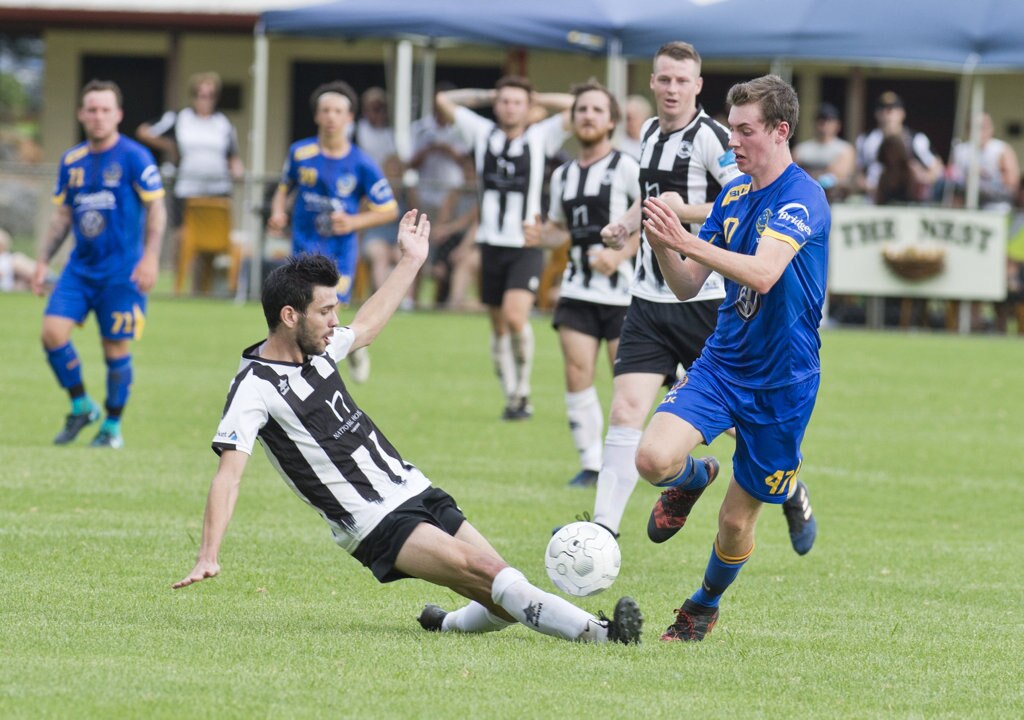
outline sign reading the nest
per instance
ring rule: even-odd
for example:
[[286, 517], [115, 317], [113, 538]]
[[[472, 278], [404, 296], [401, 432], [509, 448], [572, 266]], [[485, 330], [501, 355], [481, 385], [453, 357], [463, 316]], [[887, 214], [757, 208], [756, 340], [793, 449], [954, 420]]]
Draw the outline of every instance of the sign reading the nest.
[[1008, 225], [1007, 215], [1001, 212], [922, 207], [898, 207], [858, 205], [837, 205], [832, 208], [832, 232], [830, 242], [830, 290], [834, 293], [862, 295], [972, 300], [1001, 300], [1006, 298], [1006, 248]]

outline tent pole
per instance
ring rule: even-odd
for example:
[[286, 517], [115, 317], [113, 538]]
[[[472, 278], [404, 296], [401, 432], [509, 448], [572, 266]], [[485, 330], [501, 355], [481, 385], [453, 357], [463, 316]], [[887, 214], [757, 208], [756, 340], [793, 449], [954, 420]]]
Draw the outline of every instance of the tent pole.
[[396, 52], [394, 116], [395, 146], [399, 158], [408, 158], [411, 153], [411, 112], [413, 61], [413, 49], [411, 40], [405, 39], [399, 41], [396, 46]]
[[421, 104], [419, 117], [424, 118], [430, 116], [434, 109], [433, 105], [436, 83], [436, 47], [431, 43], [422, 48], [421, 65], [422, 76], [421, 81]]
[[608, 45], [606, 86], [608, 90], [617, 101], [623, 114], [623, 121], [619, 122], [614, 133], [616, 139], [623, 139], [626, 133], [624, 117], [628, 88], [627, 72], [628, 64], [621, 54], [621, 41], [617, 38], [611, 38]]
[[263, 187], [266, 170], [266, 137], [268, 100], [269, 46], [263, 21], [257, 23], [254, 30], [254, 59], [251, 72], [253, 85], [253, 98], [249, 140], [250, 166], [245, 175], [245, 193], [246, 197], [244, 227], [246, 240], [251, 246], [248, 283], [239, 281], [236, 293], [236, 302], [242, 302], [247, 298], [246, 285], [248, 285], [248, 298], [260, 298], [262, 286], [263, 234], [262, 221]]

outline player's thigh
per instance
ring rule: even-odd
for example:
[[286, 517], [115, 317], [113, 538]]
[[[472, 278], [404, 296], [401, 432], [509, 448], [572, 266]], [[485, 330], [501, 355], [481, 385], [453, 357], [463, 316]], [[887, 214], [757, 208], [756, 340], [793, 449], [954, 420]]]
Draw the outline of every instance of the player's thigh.
[[585, 390], [593, 385], [594, 379], [596, 359], [599, 349], [599, 339], [563, 325], [559, 329], [559, 338], [565, 365], [566, 388], [570, 392], [579, 392]]
[[489, 594], [493, 579], [505, 564], [493, 550], [482, 548], [448, 534], [436, 526], [424, 522], [416, 526], [403, 545], [396, 558], [394, 565], [395, 569], [410, 576], [455, 589], [460, 592], [476, 594], [483, 593]]
[[765, 503], [783, 503], [794, 489], [802, 466], [801, 444], [815, 404], [819, 378], [817, 374], [808, 380], [781, 388], [753, 392], [749, 403], [742, 406], [736, 416], [737, 443], [734, 459], [734, 473], [738, 482], [748, 494]]
[[645, 373], [616, 374], [613, 379], [613, 395], [611, 404], [609, 424], [633, 428], [638, 430], [642, 428], [653, 404], [663, 385], [664, 379], [663, 374]]
[[99, 327], [101, 337], [107, 340], [118, 341], [136, 340], [141, 338], [145, 325], [147, 302], [146, 296], [140, 292], [134, 283], [129, 282], [112, 283], [103, 288], [96, 301], [94, 309]]
[[69, 341], [72, 329], [77, 324], [82, 324], [93, 306], [95, 291], [93, 287], [73, 273], [66, 271], [61, 276], [53, 289], [45, 307], [42, 328], [42, 338], [44, 346], [52, 350], [65, 344]]
[[653, 416], [644, 431], [637, 450], [636, 461], [637, 469], [644, 478], [653, 483], [678, 475], [689, 454], [704, 441], [702, 433], [689, 422], [671, 413], [659, 412]]

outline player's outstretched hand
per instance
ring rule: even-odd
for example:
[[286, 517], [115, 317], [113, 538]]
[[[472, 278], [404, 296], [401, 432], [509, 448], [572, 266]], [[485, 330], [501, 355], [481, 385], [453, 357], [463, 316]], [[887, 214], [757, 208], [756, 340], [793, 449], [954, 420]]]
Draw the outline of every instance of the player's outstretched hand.
[[616, 250], [622, 249], [627, 241], [629, 234], [627, 229], [624, 224], [615, 222], [607, 225], [601, 230], [601, 237], [602, 241], [606, 246]]
[[678, 217], [665, 202], [655, 197], [651, 197], [644, 202], [643, 209], [646, 216], [643, 223], [648, 241], [654, 246], [672, 249], [685, 254], [687, 250], [687, 241], [689, 234], [685, 232]]
[[429, 250], [430, 222], [428, 216], [424, 213], [419, 213], [415, 208], [404, 214], [399, 224], [398, 243], [403, 255], [420, 262], [425, 261]]
[[220, 571], [219, 563], [203, 560], [199, 560], [191, 572], [186, 577], [172, 585], [172, 589], [179, 589], [211, 577], [218, 575]]

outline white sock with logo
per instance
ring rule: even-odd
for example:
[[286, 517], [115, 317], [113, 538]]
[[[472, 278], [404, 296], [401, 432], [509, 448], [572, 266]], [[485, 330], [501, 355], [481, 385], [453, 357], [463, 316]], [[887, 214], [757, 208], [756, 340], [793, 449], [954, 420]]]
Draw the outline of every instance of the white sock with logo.
[[502, 335], [491, 334], [491, 354], [496, 374], [502, 386], [506, 401], [510, 400], [515, 392], [516, 384], [516, 364], [512, 353], [511, 336], [507, 333]]
[[530, 396], [532, 367], [535, 346], [532, 326], [527, 322], [518, 333], [514, 332], [510, 333], [512, 354], [514, 359], [516, 383], [514, 395], [519, 398], [526, 398]]
[[579, 392], [565, 394], [568, 420], [574, 444], [580, 456], [582, 470], [600, 470], [603, 448], [601, 433], [603, 426], [603, 413], [596, 388], [592, 386]]
[[448, 613], [444, 618], [441, 629], [444, 632], [484, 633], [501, 630], [513, 623], [497, 616], [492, 613], [483, 605], [474, 601], [459, 609]]
[[642, 432], [637, 429], [621, 426], [610, 426], [605, 440], [604, 451], [604, 460], [598, 476], [593, 520], [617, 533], [628, 501], [639, 479], [639, 474], [635, 465], [635, 458]]
[[596, 642], [607, 642], [607, 629], [592, 615], [556, 595], [543, 591], [529, 583], [521, 572], [511, 567], [505, 567], [494, 579], [491, 592], [493, 600], [526, 627], [541, 633], [573, 641], [578, 640]]

